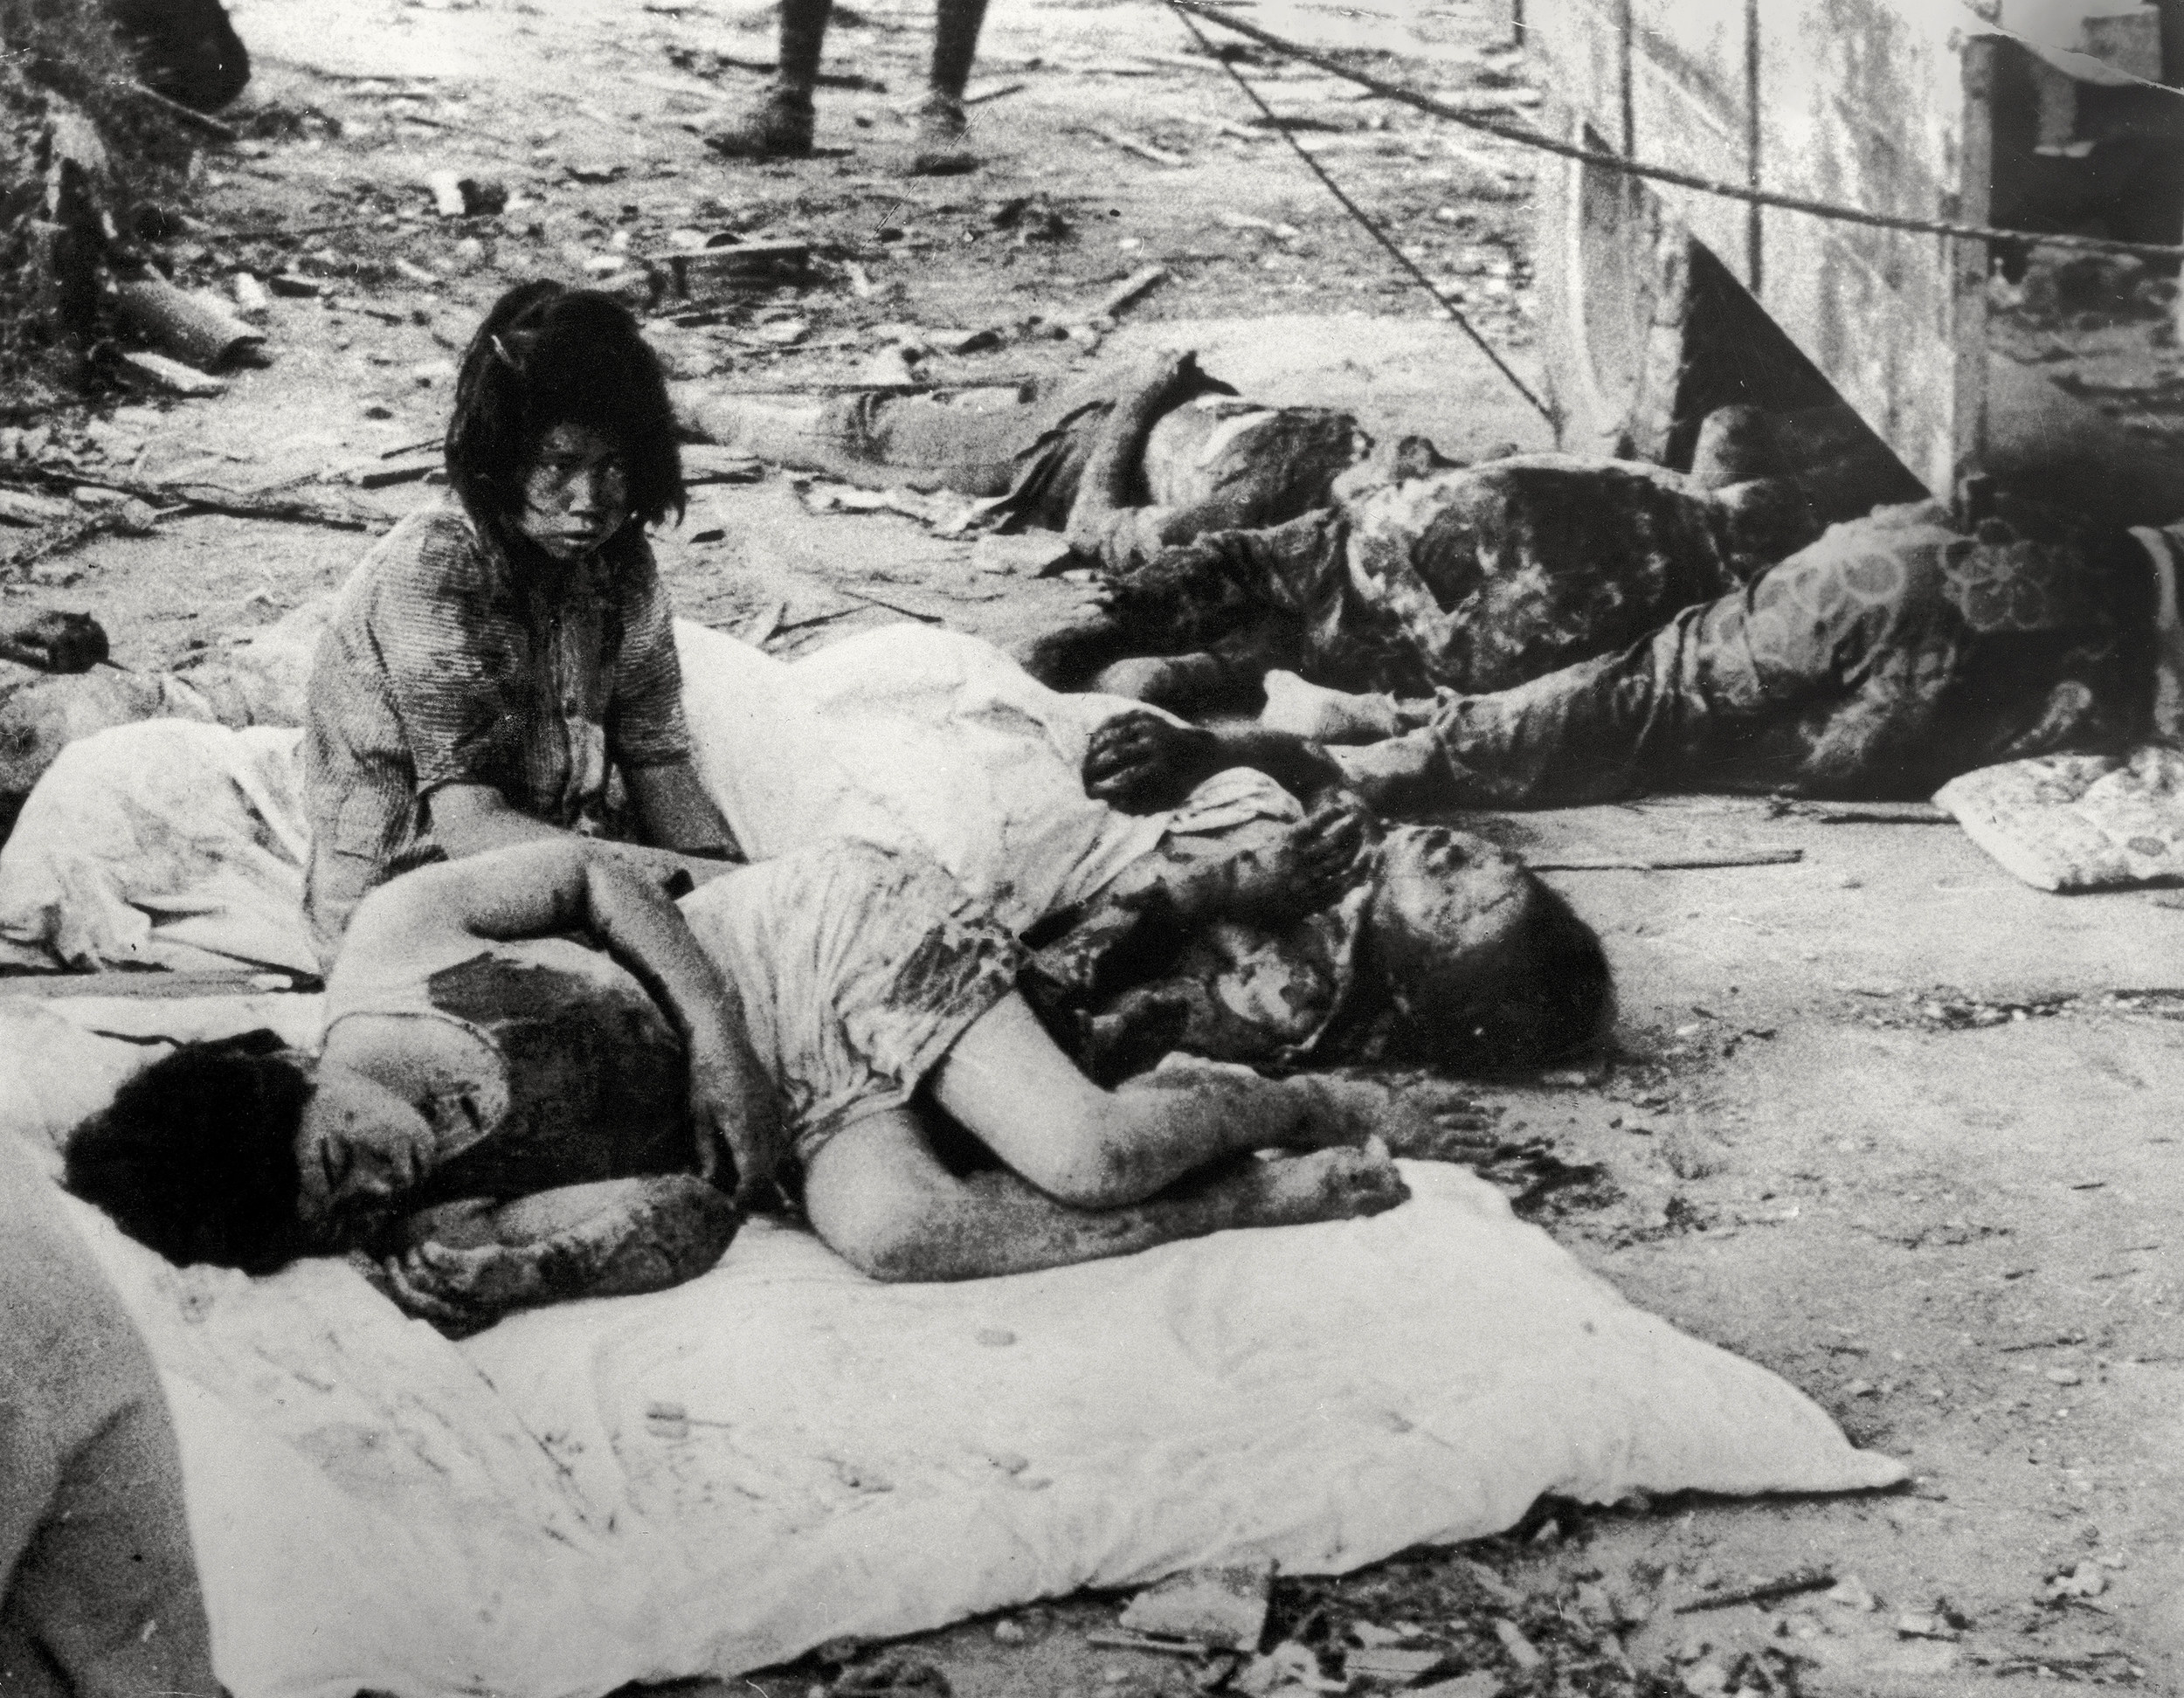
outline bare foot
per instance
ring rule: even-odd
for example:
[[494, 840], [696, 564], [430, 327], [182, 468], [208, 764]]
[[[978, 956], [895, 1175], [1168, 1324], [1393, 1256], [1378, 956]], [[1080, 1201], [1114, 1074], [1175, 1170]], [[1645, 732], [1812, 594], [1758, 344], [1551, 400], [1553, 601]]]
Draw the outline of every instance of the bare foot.
[[1123, 714], [1096, 728], [1089, 741], [1082, 770], [1087, 794], [1127, 812], [1141, 813], [1175, 804], [1214, 769], [1220, 759], [1220, 741], [1211, 732], [1175, 723], [1148, 712]]
[[1306, 1094], [1312, 1105], [1305, 1118], [1305, 1135], [1312, 1143], [1359, 1145], [1375, 1137], [1406, 1158], [1474, 1160], [1494, 1141], [1480, 1135], [1490, 1124], [1474, 1101], [1439, 1081], [1429, 1090], [1347, 1072], [1299, 1074], [1286, 1082]]
[[1410, 1192], [1385, 1149], [1339, 1148], [1261, 1161], [1254, 1178], [1264, 1191], [1263, 1213], [1256, 1218], [1261, 1225], [1296, 1225], [1330, 1220], [1365, 1218], [1383, 1212], [1407, 1200]]
[[1168, 659], [1140, 656], [1117, 661], [1105, 667], [1092, 682], [1093, 692], [1159, 705], [1167, 705], [1177, 694], [1182, 679], [1175, 662]]
[[1266, 704], [1260, 716], [1261, 727], [1323, 742], [1356, 742], [1377, 741], [1397, 735], [1402, 728], [1390, 698], [1376, 695], [1354, 695], [1314, 685], [1293, 672], [1276, 670], [1267, 673], [1264, 681]]

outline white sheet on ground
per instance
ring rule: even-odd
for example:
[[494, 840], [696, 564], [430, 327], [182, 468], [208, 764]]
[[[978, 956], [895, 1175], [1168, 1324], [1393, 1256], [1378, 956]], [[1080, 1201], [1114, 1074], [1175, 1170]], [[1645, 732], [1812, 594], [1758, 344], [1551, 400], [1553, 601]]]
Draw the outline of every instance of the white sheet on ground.
[[[749, 851], [761, 857], [841, 835], [925, 850], [1019, 929], [1057, 907], [1088, 898], [1174, 829], [1206, 829], [1292, 804], [1268, 779], [1243, 770], [1220, 776], [1175, 812], [1131, 818], [1085, 797], [1078, 772], [1092, 728], [1130, 702], [1046, 691], [989, 643], [909, 625], [861, 634], [795, 663], [783, 663], [732, 638], [681, 621], [677, 627], [699, 772]], [[307, 840], [297, 731], [156, 720], [108, 729], [69, 745], [34, 789], [0, 857], [0, 944], [73, 967], [152, 966], [180, 969], [263, 964], [314, 972], [317, 963], [300, 908]]]
[[1264, 811], [1274, 787], [1260, 775], [1237, 770], [1199, 790], [1186, 810], [1138, 817], [1123, 815], [1084, 795], [1080, 770], [1093, 728], [1137, 703], [1096, 694], [1063, 694], [1042, 687], [998, 648], [978, 638], [910, 625], [881, 627], [788, 664], [700, 625], [677, 622], [685, 696], [700, 776], [749, 851], [762, 857], [838, 835], [921, 846], [1019, 930], [1048, 912], [1089, 898], [1173, 829], [1204, 829]]
[[[1271, 1556], [1292, 1572], [1340, 1572], [1406, 1547], [1502, 1530], [1543, 1492], [1609, 1502], [1633, 1490], [1823, 1491], [1890, 1485], [1902, 1467], [1849, 1446], [1822, 1411], [1780, 1379], [1633, 1308], [1462, 1170], [1406, 1163], [1413, 1201], [1375, 1220], [1226, 1235], [1073, 1269], [944, 1287], [873, 1285], [798, 1230], [754, 1222], [714, 1272], [673, 1292], [529, 1312], [460, 1346], [401, 1316], [343, 1263], [314, 1260], [269, 1279], [167, 1266], [83, 1204], [68, 1206], [148, 1337], [173, 1398], [221, 1678], [238, 1698], [347, 1698], [362, 1687], [424, 1698], [490, 1690], [514, 1698], [602, 1694], [629, 1680], [729, 1674], [782, 1660], [835, 1635], [892, 1636], [1075, 1588], [1134, 1585], [1197, 1563]], [[29, 1118], [0, 1094], [0, 1130], [43, 1138], [63, 1097], [84, 1109], [145, 1053], [21, 1004], [0, 1006], [0, 1048], [69, 1068]], [[86, 1044], [116, 1052], [89, 1067]]]
[[0, 938], [76, 968], [232, 969], [246, 963], [315, 973], [319, 967], [301, 908], [308, 831], [302, 808], [299, 729], [266, 728], [234, 730], [218, 724], [169, 718], [115, 727], [66, 745], [32, 790], [0, 856]]

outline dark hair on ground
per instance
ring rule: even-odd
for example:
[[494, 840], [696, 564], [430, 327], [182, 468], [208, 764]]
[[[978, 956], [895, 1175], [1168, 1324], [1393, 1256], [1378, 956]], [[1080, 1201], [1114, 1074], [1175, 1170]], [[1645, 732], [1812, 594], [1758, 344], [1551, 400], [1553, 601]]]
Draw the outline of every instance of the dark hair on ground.
[[1520, 875], [1526, 894], [1524, 915], [1489, 978], [1467, 987], [1459, 999], [1398, 994], [1384, 1040], [1386, 1059], [1473, 1076], [1531, 1070], [1589, 1048], [1605, 1035], [1614, 1009], [1612, 971], [1598, 937], [1560, 894], [1527, 870]]
[[233, 1039], [183, 1046], [124, 1084], [110, 1107], [77, 1129], [66, 1150], [65, 1184], [72, 1192], [107, 1211], [128, 1235], [177, 1264], [212, 1263], [257, 1274], [275, 1271], [303, 1252], [297, 1211], [299, 1176], [294, 1138], [312, 1087], [301, 1063], [273, 1032], [260, 1030]]
[[1504, 1069], [1534, 1068], [1591, 1047], [1605, 1035], [1614, 1007], [1612, 971], [1598, 936], [1560, 894], [1527, 870], [1524, 876], [1531, 898], [1517, 947], [1517, 960], [1498, 987], [1499, 995], [1482, 1022], [1481, 1040], [1495, 1066]]
[[616, 445], [627, 470], [632, 513], [646, 524], [657, 524], [687, 507], [671, 404], [660, 363], [628, 308], [608, 294], [539, 280], [515, 286], [495, 301], [473, 338], [460, 362], [446, 445], [450, 484], [473, 515], [506, 540], [522, 506], [524, 480], [539, 440], [557, 424], [575, 424], [595, 431]]

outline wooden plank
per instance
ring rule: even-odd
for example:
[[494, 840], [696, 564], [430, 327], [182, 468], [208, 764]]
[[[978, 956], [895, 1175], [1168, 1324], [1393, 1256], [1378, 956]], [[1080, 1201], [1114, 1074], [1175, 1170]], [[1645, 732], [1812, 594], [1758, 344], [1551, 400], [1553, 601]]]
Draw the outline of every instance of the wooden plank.
[[[1986, 211], [1985, 179], [1967, 183], [1964, 140], [1966, 101], [1960, 42], [1939, 27], [1950, 10], [1905, 0], [1807, 0], [1800, 8], [1766, 8], [1760, 80], [1770, 186], [1888, 213], [1977, 219]], [[1770, 263], [1760, 299], [1776, 321], [1922, 481], [1943, 496], [1952, 492], [1964, 459], [1959, 418], [1964, 363], [1983, 346], [1983, 318], [1959, 295], [1953, 245], [1939, 238], [1839, 224], [1769, 209], [1759, 220]]]
[[[1602, 138], [1628, 137], [1635, 156], [1719, 178], [1908, 216], [1980, 221], [1986, 216], [1988, 169], [1978, 15], [1950, 0], [1766, 0], [1738, 5], [1717, 0], [1541, 0], [1528, 18], [1532, 41], [1552, 63], [1547, 83]], [[1944, 239], [1853, 226], [1661, 185], [1648, 190], [1755, 293], [1772, 317], [1920, 478], [1945, 494], [1979, 455], [1985, 375], [1983, 286], [1971, 286], [1973, 259]], [[1635, 240], [1644, 221], [1624, 220]]]

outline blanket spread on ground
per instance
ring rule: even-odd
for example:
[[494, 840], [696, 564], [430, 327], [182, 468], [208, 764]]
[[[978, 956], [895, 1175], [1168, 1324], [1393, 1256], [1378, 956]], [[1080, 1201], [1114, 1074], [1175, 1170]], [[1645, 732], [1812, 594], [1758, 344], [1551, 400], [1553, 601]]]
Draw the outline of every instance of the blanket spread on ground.
[[[876, 1286], [802, 1232], [760, 1220], [746, 1226], [715, 1271], [672, 1292], [529, 1312], [459, 1346], [401, 1315], [342, 1262], [310, 1260], [269, 1279], [167, 1266], [83, 1204], [67, 1206], [149, 1338], [174, 1405], [220, 1674], [237, 1698], [349, 1698], [361, 1688], [417, 1697], [590, 1698], [630, 1681], [730, 1674], [788, 1659], [835, 1635], [891, 1636], [1076, 1588], [1134, 1586], [1194, 1563], [1270, 1557], [1292, 1572], [1340, 1572], [1421, 1542], [1450, 1542], [1506, 1529], [1542, 1493], [1609, 1502], [1634, 1490], [1818, 1491], [1883, 1487], [1904, 1477], [1899, 1464], [1851, 1447], [1825, 1412], [1780, 1379], [1633, 1308], [1463, 1170], [1407, 1163], [1413, 1201], [1373, 1220], [1227, 1234], [1077, 1268], [952, 1286]], [[52, 1142], [158, 1050], [85, 1032], [108, 1017], [62, 1001], [0, 1004], [0, 1134]]]
[[[1210, 830], [1247, 817], [1296, 811], [1296, 802], [1261, 775], [1236, 770], [1206, 782], [1179, 810], [1137, 818], [1085, 797], [1079, 771], [1092, 728], [1132, 702], [1045, 690], [990, 643], [912, 625], [881, 628], [788, 664], [707, 628], [680, 622], [685, 699], [700, 776], [750, 853], [761, 858], [831, 838], [849, 837], [927, 852], [1019, 930], [1054, 909], [1088, 899], [1173, 830]], [[33, 790], [0, 856], [0, 949], [28, 965], [228, 968], [245, 963], [314, 973], [318, 965], [300, 906], [309, 827], [303, 813], [298, 731], [162, 719], [114, 728], [67, 745]]]
[[2030, 758], [1979, 770], [1952, 780], [1934, 795], [1933, 802], [1955, 818], [1973, 841], [2016, 877], [2039, 889], [2058, 892], [2118, 887], [2184, 878], [2184, 752], [2148, 743], [2125, 759], [2098, 756], [2056, 756]]

